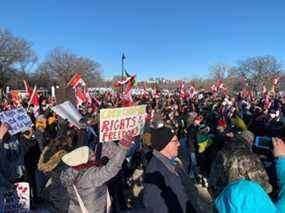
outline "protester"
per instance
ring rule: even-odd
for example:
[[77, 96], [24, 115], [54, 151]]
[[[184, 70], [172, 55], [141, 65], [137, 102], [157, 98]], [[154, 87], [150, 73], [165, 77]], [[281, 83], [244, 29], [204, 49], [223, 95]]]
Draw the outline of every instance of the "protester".
[[[147, 212], [199, 212], [194, 207], [193, 200], [195, 200], [195, 197], [189, 198], [190, 194], [187, 194], [186, 190], [184, 186], [183, 179], [179, 170], [183, 170], [182, 169], [175, 160], [178, 154], [178, 150], [180, 145], [177, 137], [174, 132], [170, 128], [164, 127], [159, 128], [151, 130], [151, 143], [154, 150], [153, 155], [146, 169], [145, 174], [144, 183], [145, 181], [144, 196], [144, 202]], [[191, 192], [192, 195], [196, 192]]]
[[276, 159], [276, 170], [278, 179], [279, 187], [279, 192], [277, 200], [273, 203], [269, 196], [268, 196], [263, 188], [256, 182], [250, 180], [248, 176], [242, 175], [239, 178], [239, 179], [232, 182], [227, 186], [215, 200], [215, 207], [218, 212], [250, 212], [254, 213], [263, 212], [280, 212], [280, 213], [285, 211], [285, 143], [281, 139], [275, 138], [273, 140], [273, 147], [274, 145], [273, 153]]
[[[132, 144], [132, 139], [130, 136], [121, 140], [118, 146], [112, 142], [104, 143], [102, 147], [102, 156], [108, 158], [107, 162], [98, 162], [94, 153], [87, 147], [82, 147], [77, 149], [70, 153], [63, 156], [62, 160], [68, 167], [64, 169], [60, 176], [60, 180], [67, 189], [70, 200], [68, 210], [67, 212], [79, 212], [85, 209], [89, 212], [108, 212], [106, 208], [110, 208], [111, 203], [108, 204], [108, 191], [106, 182], [115, 176], [121, 168], [121, 166], [125, 158], [128, 147]], [[82, 199], [82, 204], [80, 200], [80, 199]]]
[[[121, 94], [107, 91], [91, 93], [76, 81], [71, 87], [78, 93], [76, 97], [64, 97], [75, 104], [81, 119], [78, 123], [61, 117], [51, 108], [60, 103], [42, 93], [32, 101], [28, 98], [16, 98], [6, 94], [0, 103], [0, 120], [1, 113], [22, 107], [34, 125], [16, 134], [10, 134], [11, 130], [9, 123], [0, 123], [0, 197], [4, 202], [4, 206], [8, 203], [4, 195], [6, 192], [15, 191], [15, 184], [21, 181], [28, 182], [30, 186], [31, 210], [54, 212], [94, 212], [106, 212], [111, 209], [114, 213], [127, 211], [138, 212], [212, 212], [211, 200], [219, 212], [235, 212], [230, 208], [240, 205], [235, 203], [245, 199], [253, 199], [249, 190], [236, 196], [235, 192], [246, 185], [266, 200], [261, 203], [283, 212], [283, 188], [281, 175], [283, 171], [283, 157], [278, 157], [276, 164], [268, 142], [267, 148], [257, 146], [257, 138], [264, 137], [268, 138], [277, 137], [285, 140], [285, 98], [275, 93], [250, 95], [243, 92], [228, 94], [222, 86], [211, 91], [203, 90], [186, 90], [181, 86], [180, 90], [160, 91], [156, 88], [152, 93], [145, 90], [143, 94], [131, 94], [130, 90], [134, 83], [134, 75], [125, 81], [119, 82], [119, 89], [124, 84], [125, 91]], [[142, 131], [135, 139], [135, 145], [127, 152], [130, 140], [100, 143], [100, 110], [130, 106], [146, 105], [146, 122]], [[280, 140], [274, 142], [274, 155], [282, 149]], [[228, 206], [230, 201], [235, 206]]]

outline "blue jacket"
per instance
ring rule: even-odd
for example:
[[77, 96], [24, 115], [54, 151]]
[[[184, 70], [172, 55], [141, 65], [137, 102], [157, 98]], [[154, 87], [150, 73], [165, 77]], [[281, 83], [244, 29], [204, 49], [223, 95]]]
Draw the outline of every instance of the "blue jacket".
[[279, 187], [279, 192], [277, 200], [274, 204], [268, 195], [258, 183], [252, 181], [244, 180], [245, 179], [235, 181], [228, 185], [220, 195], [216, 198], [215, 203], [216, 210], [220, 213], [285, 213], [285, 157], [276, 159], [276, 169]]

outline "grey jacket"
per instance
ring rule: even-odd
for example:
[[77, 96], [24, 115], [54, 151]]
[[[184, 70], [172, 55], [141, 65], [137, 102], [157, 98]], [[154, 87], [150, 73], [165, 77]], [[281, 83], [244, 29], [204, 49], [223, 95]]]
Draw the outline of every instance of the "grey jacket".
[[81, 211], [79, 203], [73, 188], [73, 183], [76, 186], [79, 194], [84, 203], [85, 207], [88, 209], [89, 213], [106, 213], [107, 195], [107, 187], [106, 182], [115, 176], [119, 171], [124, 160], [127, 151], [119, 146], [112, 142], [108, 142], [103, 144], [102, 149], [102, 156], [105, 156], [109, 158], [108, 162], [105, 166], [101, 167], [93, 167], [79, 171], [72, 168], [68, 168], [62, 172], [60, 178], [63, 184], [66, 188], [70, 199], [69, 203], [68, 212], [71, 213], [80, 213]]

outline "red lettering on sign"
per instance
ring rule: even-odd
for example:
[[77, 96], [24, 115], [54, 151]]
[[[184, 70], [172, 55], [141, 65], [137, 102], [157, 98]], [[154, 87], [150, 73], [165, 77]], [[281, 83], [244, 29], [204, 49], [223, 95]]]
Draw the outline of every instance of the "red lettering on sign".
[[126, 129], [128, 129], [130, 124], [130, 119], [132, 118], [126, 118], [127, 124], [126, 125]]
[[102, 124], [101, 132], [104, 132], [109, 131], [109, 126], [110, 122], [107, 120], [105, 121], [103, 121], [103, 126]]
[[132, 128], [136, 126], [136, 117], [135, 116], [131, 118], [131, 123], [130, 121], [131, 125], [128, 127], [131, 128]]
[[114, 120], [111, 120], [110, 129], [108, 130], [112, 131], [114, 127]]
[[120, 127], [120, 120], [116, 120], [115, 122], [114, 120], [114, 130], [118, 130]]
[[116, 140], [115, 133], [116, 132], [112, 131], [110, 132], [109, 133], [109, 141], [111, 141]]
[[123, 129], [125, 129], [125, 119], [122, 119], [120, 122], [120, 130]]
[[103, 133], [102, 140], [103, 141], [109, 141], [109, 136], [108, 132], [103, 132], [102, 135]]

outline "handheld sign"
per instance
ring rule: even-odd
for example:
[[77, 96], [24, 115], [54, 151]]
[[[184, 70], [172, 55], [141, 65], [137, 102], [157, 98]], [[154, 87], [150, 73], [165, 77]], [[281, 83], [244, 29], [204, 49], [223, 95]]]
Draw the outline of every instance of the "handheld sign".
[[18, 212], [19, 213], [25, 213], [29, 212], [30, 208], [30, 190], [29, 183], [25, 182], [17, 182], [19, 183], [15, 183], [16, 189], [17, 190], [13, 190], [2, 192], [0, 192], [0, 200], [1, 198], [0, 204], [0, 208], [1, 212], [10, 213]]
[[26, 130], [32, 127], [32, 122], [30, 118], [27, 114], [26, 110], [23, 108], [17, 108], [19, 109], [14, 109], [9, 111], [5, 111], [0, 113], [0, 121], [3, 123], [7, 123], [9, 126], [9, 131], [10, 135], [13, 135]]
[[104, 109], [100, 110], [100, 142], [116, 141], [122, 139], [125, 135], [130, 133], [134, 136], [140, 135], [144, 127], [145, 121], [145, 115], [146, 105], [142, 105], [138, 106], [128, 107], [109, 109]]
[[81, 115], [78, 111], [70, 101], [65, 101], [64, 103], [57, 105], [51, 109], [55, 112], [55, 113], [64, 119], [66, 119], [73, 125], [80, 129], [80, 121], [83, 117]]

